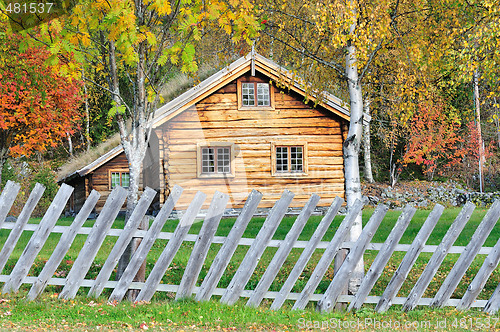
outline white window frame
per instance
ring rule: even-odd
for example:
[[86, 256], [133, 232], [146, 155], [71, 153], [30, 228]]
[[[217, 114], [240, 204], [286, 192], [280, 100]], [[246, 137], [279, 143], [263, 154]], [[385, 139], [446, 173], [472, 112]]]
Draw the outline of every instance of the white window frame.
[[[303, 177], [308, 175], [307, 143], [299, 140], [295, 141], [279, 141], [271, 142], [271, 172], [272, 176], [279, 177]], [[291, 171], [292, 159], [291, 154], [291, 150], [295, 147], [302, 147], [302, 171]], [[287, 154], [286, 158], [287, 162], [287, 170], [285, 171], [276, 169], [278, 168], [278, 148], [286, 148]]]
[[[197, 143], [197, 174], [198, 178], [220, 178], [235, 177], [235, 154], [234, 143], [230, 142], [207, 142], [203, 143]], [[219, 172], [218, 165], [219, 160], [217, 159], [218, 153], [217, 148], [229, 148], [229, 172]], [[214, 172], [204, 172], [203, 155], [203, 150], [207, 148], [211, 148], [215, 149], [214, 154]]]

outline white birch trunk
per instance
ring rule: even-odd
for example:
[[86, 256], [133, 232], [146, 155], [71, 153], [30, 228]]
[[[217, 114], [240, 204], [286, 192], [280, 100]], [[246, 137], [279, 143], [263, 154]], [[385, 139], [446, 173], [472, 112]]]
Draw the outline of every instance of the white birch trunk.
[[[362, 123], [363, 105], [361, 85], [358, 79], [358, 75], [356, 49], [354, 45], [350, 44], [347, 48], [346, 61], [346, 72], [348, 88], [350, 99], [350, 122], [348, 134], [344, 144], [345, 187], [346, 191], [346, 199], [348, 211], [353, 206], [356, 199], [362, 200], [359, 170], [359, 154], [362, 135]], [[355, 293], [359, 287], [364, 274], [364, 266], [362, 258], [354, 270], [348, 287], [350, 293]], [[360, 214], [353, 224], [347, 241], [356, 241], [359, 237], [362, 231], [362, 220]], [[351, 24], [351, 36], [356, 28], [356, 23]]]
[[479, 186], [480, 192], [483, 192], [483, 168], [484, 158], [483, 143], [481, 131], [480, 115], [479, 92], [479, 83], [478, 85], [479, 78], [479, 73], [476, 68], [473, 77], [474, 93], [474, 97], [476, 112], [476, 122], [479, 138]]
[[[370, 183], [374, 182], [372, 171], [371, 158], [371, 154], [370, 131], [370, 120], [363, 121], [363, 138], [362, 136], [363, 143], [364, 157], [365, 169], [365, 174], [366, 180]], [[369, 118], [370, 110], [370, 101], [365, 99], [364, 108], [364, 112]]]

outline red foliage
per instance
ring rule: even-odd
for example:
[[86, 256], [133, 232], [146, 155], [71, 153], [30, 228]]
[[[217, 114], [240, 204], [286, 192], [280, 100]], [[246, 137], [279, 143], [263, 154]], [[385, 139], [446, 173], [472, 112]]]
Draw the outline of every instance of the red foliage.
[[2, 139], [0, 148], [9, 148], [12, 156], [29, 155], [36, 151], [43, 151], [50, 146], [56, 146], [61, 138], [75, 129], [80, 118], [78, 107], [81, 103], [80, 88], [80, 83], [76, 80], [61, 75], [44, 64], [51, 53], [43, 47], [35, 48], [30, 48], [23, 52], [18, 51], [20, 38], [17, 34], [2, 37], [0, 49], [0, 134]]
[[461, 161], [464, 152], [459, 148], [459, 143], [463, 140], [457, 135], [460, 125], [458, 122], [451, 119], [444, 113], [441, 105], [435, 105], [431, 106], [420, 104], [417, 112], [411, 120], [409, 131], [410, 136], [406, 147], [406, 151], [401, 160], [402, 164], [414, 163], [418, 165], [423, 165], [424, 173], [431, 178], [438, 167], [448, 167]]

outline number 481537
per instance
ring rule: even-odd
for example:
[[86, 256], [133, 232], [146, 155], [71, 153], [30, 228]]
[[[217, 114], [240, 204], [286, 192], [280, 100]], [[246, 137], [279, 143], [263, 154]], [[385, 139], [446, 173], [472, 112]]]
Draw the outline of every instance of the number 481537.
[[36, 14], [46, 14], [50, 13], [54, 3], [25, 3], [9, 2], [5, 9], [6, 12], [12, 14], [29, 14], [27, 13]]

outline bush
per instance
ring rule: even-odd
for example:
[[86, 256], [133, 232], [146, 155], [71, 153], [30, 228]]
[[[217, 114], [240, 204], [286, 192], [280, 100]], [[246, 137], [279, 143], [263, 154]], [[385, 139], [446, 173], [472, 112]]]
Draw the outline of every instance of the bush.
[[11, 209], [10, 214], [17, 216], [19, 215], [31, 192], [37, 182], [45, 186], [45, 190], [43, 195], [33, 212], [31, 217], [41, 217], [46, 212], [57, 192], [59, 188], [56, 179], [56, 173], [50, 169], [48, 165], [43, 163], [9, 160], [4, 167], [5, 173], [2, 174], [2, 186], [9, 180], [17, 182], [21, 185], [21, 187], [17, 197]]

